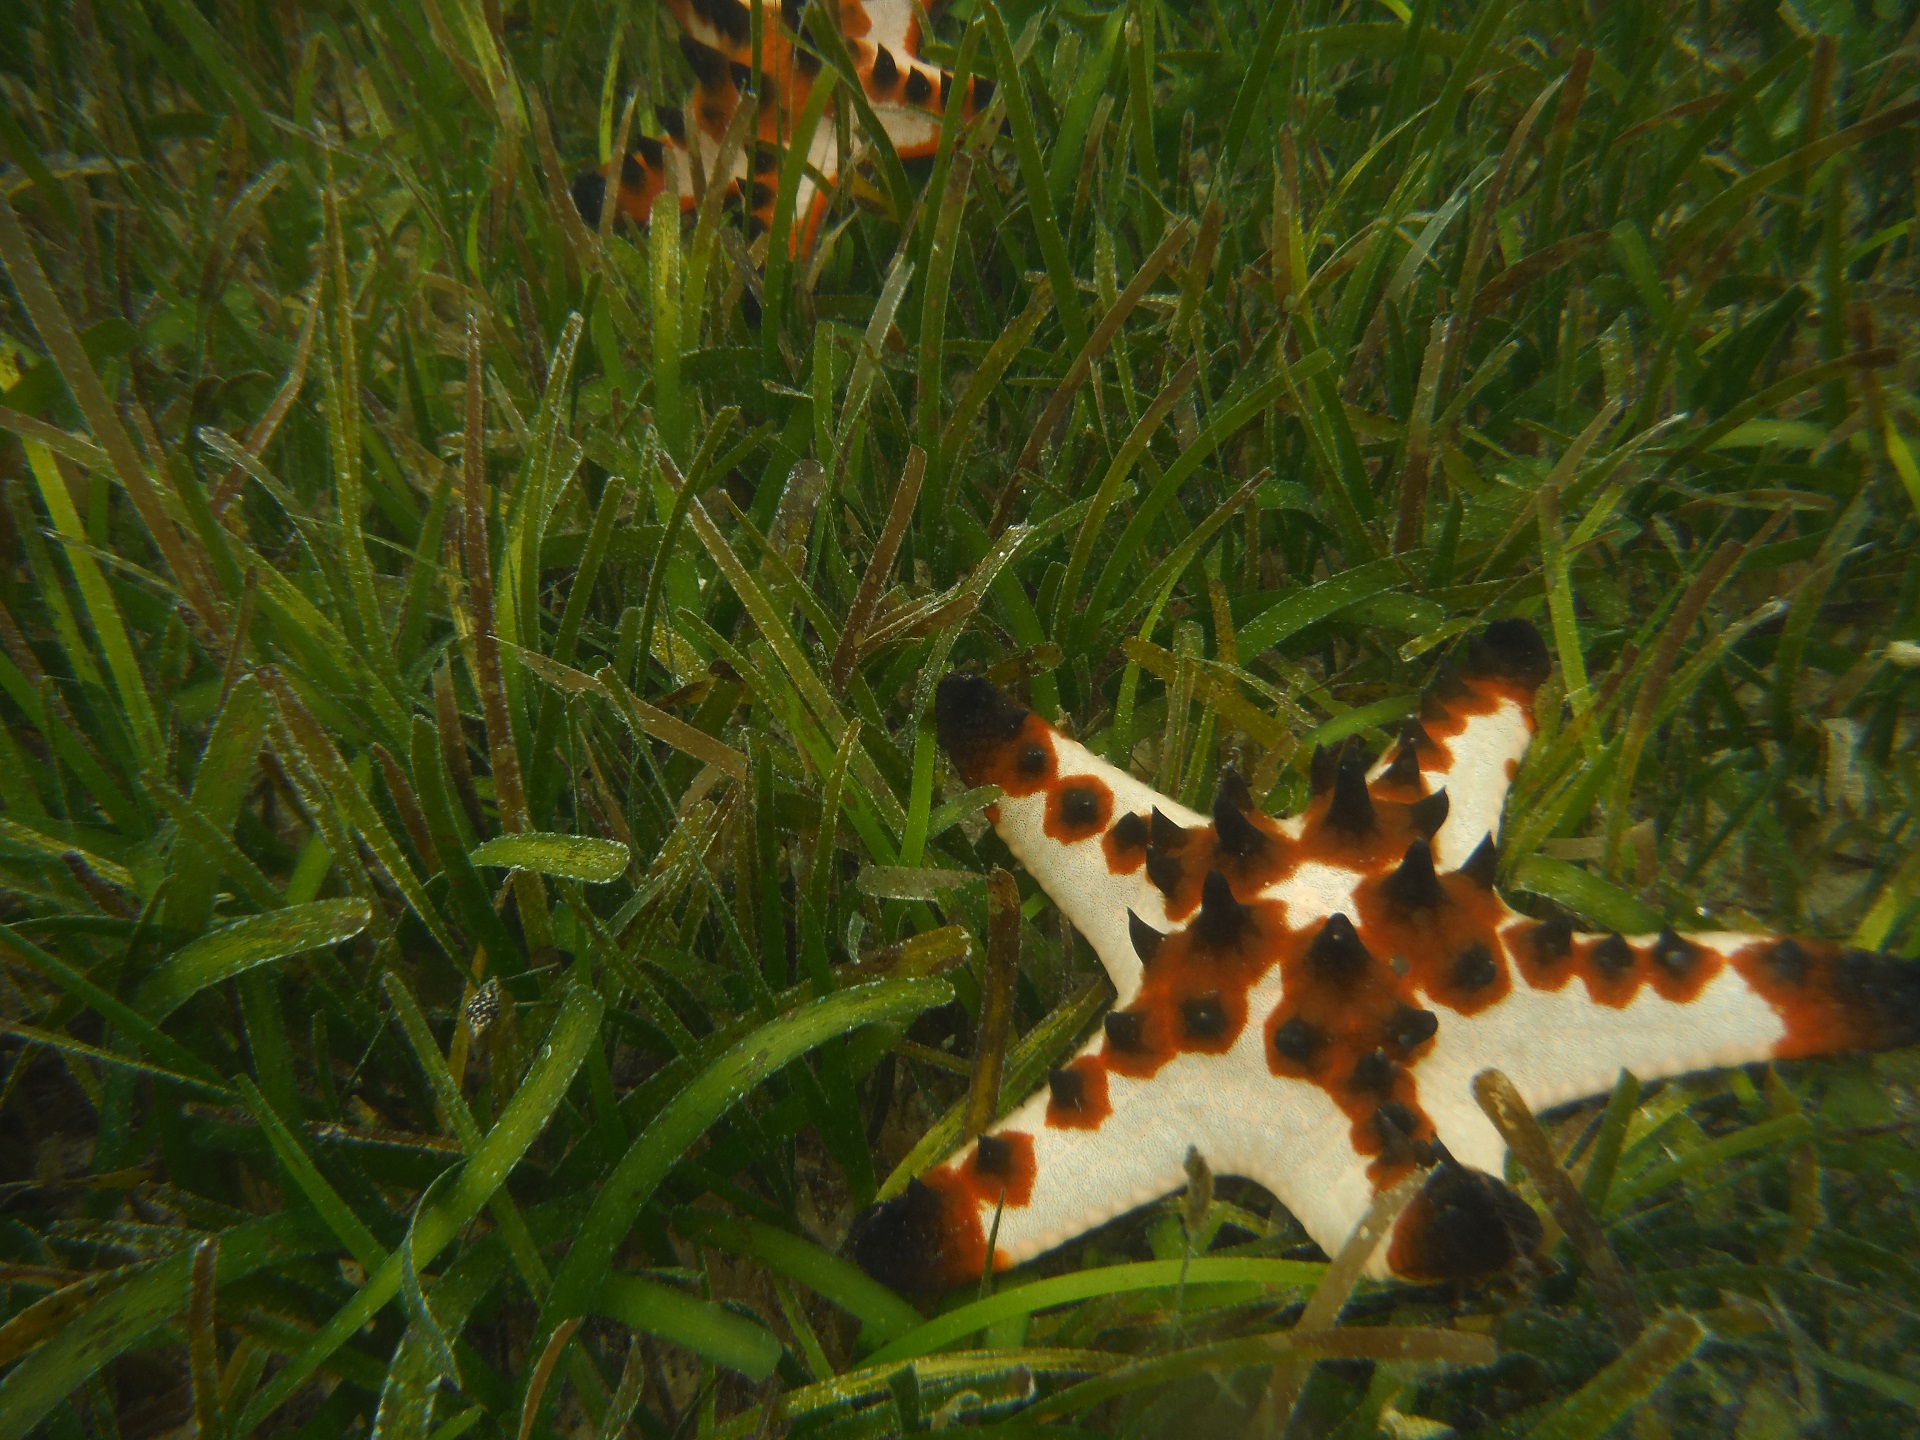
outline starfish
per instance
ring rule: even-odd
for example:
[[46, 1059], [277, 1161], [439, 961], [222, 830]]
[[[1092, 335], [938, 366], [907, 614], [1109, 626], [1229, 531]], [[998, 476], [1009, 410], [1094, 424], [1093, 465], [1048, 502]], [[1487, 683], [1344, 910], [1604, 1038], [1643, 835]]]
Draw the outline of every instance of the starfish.
[[[661, 137], [642, 137], [622, 160], [613, 203], [636, 225], [647, 225], [655, 199], [673, 185], [684, 214], [696, 206], [693, 156], [710, 184], [720, 163], [722, 143], [744, 96], [753, 88], [752, 14], [747, 0], [666, 0], [682, 30], [680, 47], [696, 78], [687, 108], [657, 107]], [[936, 148], [954, 76], [921, 58], [921, 27], [914, 0], [839, 0], [837, 25], [872, 109], [900, 158], [930, 157]], [[759, 109], [747, 151], [735, 159], [727, 182], [746, 192], [746, 231], [749, 242], [770, 228], [778, 183], [779, 145], [788, 142], [823, 60], [800, 36], [804, 0], [754, 0], [761, 18]], [[836, 126], [826, 122], [816, 127], [796, 194], [796, 218], [788, 243], [796, 255], [810, 246], [842, 166]], [[578, 176], [571, 185], [575, 204], [588, 223], [598, 225], [612, 176], [610, 166]], [[987, 105], [995, 87], [992, 79], [971, 77], [959, 114], [969, 120]]]
[[1535, 920], [1510, 909], [1494, 890], [1501, 809], [1534, 730], [1532, 699], [1551, 667], [1540, 633], [1524, 620], [1499, 620], [1441, 668], [1393, 750], [1371, 766], [1359, 744], [1313, 754], [1311, 802], [1285, 821], [1257, 812], [1244, 780], [1224, 773], [1210, 816], [1191, 811], [1095, 756], [973, 674], [950, 674], [936, 692], [937, 735], [963, 780], [1004, 792], [988, 813], [1008, 848], [1093, 946], [1118, 992], [1101, 1030], [1047, 1085], [954, 1157], [858, 1219], [854, 1257], [873, 1277], [910, 1292], [964, 1284], [993, 1269], [1019, 1264], [1183, 1185], [1190, 1146], [1217, 1172], [1243, 1175], [1270, 1189], [1329, 1254], [1336, 1253], [1378, 1193], [1418, 1167], [1434, 1167], [1369, 1264], [1375, 1279], [1469, 1281], [1501, 1271], [1540, 1243], [1538, 1216], [1502, 1179], [1506, 1145], [1472, 1098], [1475, 1075], [1498, 1067], [1535, 1111], [1608, 1092], [1623, 1067], [1648, 1080], [1712, 1068], [1920, 1042], [1920, 966], [1811, 939], [1739, 933], [1580, 934], [1564, 919]]

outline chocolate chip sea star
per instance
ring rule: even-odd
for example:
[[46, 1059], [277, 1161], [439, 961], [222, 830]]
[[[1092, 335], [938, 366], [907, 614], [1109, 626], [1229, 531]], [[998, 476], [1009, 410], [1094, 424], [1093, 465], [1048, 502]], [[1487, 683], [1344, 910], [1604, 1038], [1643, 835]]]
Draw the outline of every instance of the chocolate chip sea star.
[[1535, 1212], [1501, 1180], [1506, 1145], [1472, 1097], [1475, 1075], [1499, 1068], [1535, 1111], [1608, 1091], [1622, 1067], [1647, 1080], [1757, 1061], [1902, 1046], [1920, 1040], [1920, 965], [1810, 939], [1731, 933], [1588, 934], [1514, 912], [1494, 890], [1496, 845], [1506, 793], [1533, 734], [1532, 700], [1551, 664], [1540, 634], [1526, 621], [1501, 620], [1470, 643], [1457, 669], [1445, 663], [1395, 747], [1371, 767], [1357, 743], [1313, 756], [1311, 803], [1284, 821], [1258, 813], [1242, 780], [1225, 773], [1210, 816], [1194, 813], [1103, 761], [974, 675], [947, 676], [936, 696], [938, 737], [964, 781], [1005, 792], [988, 812], [1005, 844], [1097, 951], [1118, 994], [1100, 1032], [1038, 1092], [960, 1153], [859, 1218], [852, 1248], [870, 1275], [916, 1292], [977, 1280], [996, 1219], [992, 1268], [1012, 1267], [1183, 1185], [1190, 1146], [1216, 1171], [1250, 1177], [1274, 1193], [1328, 1253], [1338, 1250], [1379, 1192], [1419, 1166], [1435, 1167], [1370, 1264], [1376, 1278], [1467, 1280], [1497, 1272], [1540, 1242]]
[[[740, 191], [749, 241], [772, 227], [782, 145], [795, 143], [793, 130], [824, 61], [803, 33], [801, 0], [757, 0], [760, 22], [760, 84], [754, 85], [753, 14], [745, 0], [666, 0], [682, 31], [680, 47], [695, 76], [695, 88], [685, 108], [657, 107], [661, 136], [641, 136], [620, 163], [617, 181], [610, 166], [578, 176], [571, 185], [575, 204], [589, 224], [598, 224], [611, 185], [614, 203], [635, 224], [646, 225], [655, 199], [671, 186], [685, 212], [696, 206], [694, 159], [709, 184], [719, 172], [723, 141], [742, 101], [753, 93], [758, 107], [747, 142], [724, 178]], [[912, 158], [934, 154], [952, 88], [953, 74], [921, 58], [921, 27], [913, 0], [838, 0], [838, 31], [871, 108], [898, 156]], [[838, 179], [843, 163], [835, 124], [818, 124], [808, 144], [807, 169], [798, 182], [790, 246], [796, 253], [809, 246], [828, 201], [828, 190]], [[960, 116], [970, 120], [990, 99], [995, 85], [985, 77], [972, 77], [961, 100]]]

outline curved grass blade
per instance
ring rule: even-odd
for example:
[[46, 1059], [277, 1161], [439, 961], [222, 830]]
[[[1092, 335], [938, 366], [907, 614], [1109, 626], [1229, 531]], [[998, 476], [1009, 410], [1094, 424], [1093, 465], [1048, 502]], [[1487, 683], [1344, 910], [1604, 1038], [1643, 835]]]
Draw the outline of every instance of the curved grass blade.
[[805, 1004], [761, 1027], [718, 1059], [668, 1103], [621, 1160], [598, 1193], [559, 1270], [541, 1318], [540, 1334], [550, 1333], [560, 1320], [586, 1310], [615, 1250], [638, 1213], [694, 1142], [760, 1083], [818, 1045], [858, 1027], [917, 1014], [952, 997], [952, 986], [942, 978], [886, 981], [853, 987]]
[[1655, 1391], [1675, 1369], [1687, 1361], [1705, 1337], [1705, 1327], [1688, 1312], [1676, 1311], [1661, 1317], [1630, 1348], [1528, 1432], [1527, 1440], [1597, 1440], [1634, 1406]]
[[924, 1322], [918, 1311], [886, 1287], [873, 1280], [855, 1266], [806, 1239], [760, 1221], [701, 1210], [678, 1211], [674, 1228], [681, 1234], [738, 1256], [756, 1259], [778, 1273], [805, 1286], [861, 1320], [868, 1329], [886, 1341], [916, 1331]]
[[1231, 1285], [1302, 1289], [1318, 1284], [1328, 1267], [1324, 1263], [1248, 1257], [1204, 1256], [1185, 1260], [1150, 1261], [1096, 1268], [1040, 1280], [1007, 1290], [949, 1311], [896, 1339], [869, 1357], [868, 1363], [876, 1365], [931, 1353], [1006, 1319], [1101, 1296], [1177, 1290], [1184, 1286]]
[[669, 1286], [633, 1275], [611, 1274], [603, 1281], [591, 1305], [595, 1312], [672, 1343], [755, 1381], [765, 1380], [773, 1371], [784, 1349], [778, 1339], [764, 1327], [716, 1303], [691, 1296]]
[[371, 906], [363, 899], [314, 901], [239, 920], [187, 945], [168, 958], [133, 998], [134, 1009], [157, 1024], [201, 990], [258, 966], [351, 939], [361, 933], [372, 920]]
[[485, 842], [472, 851], [468, 859], [476, 866], [501, 866], [590, 883], [608, 883], [625, 873], [630, 858], [627, 846], [617, 841], [589, 836], [528, 832], [500, 836]]

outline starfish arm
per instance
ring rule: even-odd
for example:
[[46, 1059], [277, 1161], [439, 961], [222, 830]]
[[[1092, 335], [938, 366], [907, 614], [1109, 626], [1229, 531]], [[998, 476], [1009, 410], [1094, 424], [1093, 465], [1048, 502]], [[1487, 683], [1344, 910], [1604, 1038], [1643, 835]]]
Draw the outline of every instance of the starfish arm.
[[1499, 1004], [1473, 1016], [1448, 1016], [1445, 1043], [1420, 1067], [1421, 1096], [1442, 1140], [1461, 1160], [1497, 1171], [1504, 1147], [1471, 1098], [1471, 1078], [1485, 1067], [1503, 1070], [1532, 1109], [1540, 1110], [1607, 1092], [1623, 1068], [1645, 1081], [1753, 1062], [1908, 1045], [1920, 1039], [1920, 966], [1893, 957], [1769, 934], [1708, 933], [1637, 936], [1575, 934], [1562, 924], [1516, 919], [1501, 932], [1517, 976], [1513, 991]]
[[1206, 818], [1169, 799], [1074, 743], [976, 677], [955, 676], [942, 683], [936, 698], [936, 721], [942, 742], [969, 784], [997, 783], [1006, 795], [988, 812], [1005, 844], [1097, 953], [1124, 1007], [1139, 989], [1142, 965], [1134, 935], [1141, 923], [1160, 934], [1173, 927], [1163, 892], [1152, 882], [1147, 862], [1156, 813], [1183, 831], [1206, 826]]
[[[855, 1255], [870, 1273], [905, 1290], [928, 1290], [978, 1279], [991, 1236], [995, 1270], [1022, 1263], [1185, 1185], [1187, 1152], [1197, 1150], [1215, 1172], [1248, 1176], [1271, 1189], [1325, 1248], [1336, 1249], [1371, 1201], [1374, 1186], [1348, 1141], [1349, 1120], [1315, 1086], [1272, 1078], [1262, 1062], [1263, 1037], [1257, 1026], [1247, 1026], [1225, 1055], [1176, 1055], [1149, 1077], [1119, 1073], [1106, 1063], [1114, 1038], [1101, 1034], [1041, 1090], [945, 1164], [921, 1177], [907, 1194], [869, 1213], [855, 1241]], [[1269, 1007], [1278, 995], [1276, 983], [1261, 997]]]
[[[1526, 622], [1502, 620], [1469, 643], [1458, 671], [1444, 663], [1422, 700], [1419, 720], [1409, 725], [1398, 749], [1414, 748], [1427, 794], [1444, 790], [1449, 802], [1444, 821], [1431, 839], [1435, 862], [1442, 870], [1461, 867], [1486, 837], [1498, 838], [1507, 791], [1534, 734], [1533, 695], [1549, 673], [1549, 658], [1538, 632]], [[1390, 772], [1399, 750], [1384, 756], [1369, 778], [1376, 781]]]
[[871, 46], [882, 46], [898, 57], [918, 58], [920, 54], [920, 28], [914, 0], [840, 0], [841, 26], [849, 39], [862, 41]]

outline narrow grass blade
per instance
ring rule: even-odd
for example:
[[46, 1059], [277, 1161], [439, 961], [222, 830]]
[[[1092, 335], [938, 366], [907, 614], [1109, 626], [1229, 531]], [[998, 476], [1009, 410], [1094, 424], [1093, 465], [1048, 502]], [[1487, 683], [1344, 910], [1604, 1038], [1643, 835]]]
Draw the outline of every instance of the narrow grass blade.
[[1510, 1080], [1495, 1068], [1476, 1075], [1473, 1085], [1475, 1099], [1517, 1158], [1586, 1266], [1602, 1308], [1623, 1345], [1630, 1345], [1643, 1330], [1643, 1319], [1628, 1276], [1581, 1193], [1560, 1164], [1540, 1124]]
[[349, 899], [290, 906], [270, 914], [245, 918], [190, 943], [170, 956], [136, 994], [133, 1007], [152, 1022], [159, 1023], [199, 991], [252, 968], [350, 939], [362, 932], [371, 920], [371, 909], [365, 900]]
[[993, 0], [983, 0], [982, 11], [987, 35], [993, 50], [999, 78], [998, 95], [1005, 97], [1008, 118], [1026, 190], [1028, 206], [1069, 345], [1078, 352], [1087, 341], [1087, 326], [1064, 240], [1049, 195], [1045, 165], [1039, 147], [1036, 124], [1006, 24]]
[[1059, 591], [1053, 622], [1054, 635], [1063, 635], [1080, 591], [1080, 584], [1109, 510], [1118, 499], [1121, 486], [1140, 459], [1155, 434], [1198, 375], [1198, 361], [1189, 359], [1163, 387], [1117, 452], [1100, 483], [1078, 533]]
[[1527, 1440], [1599, 1440], [1628, 1410], [1651, 1394], [1692, 1355], [1706, 1335], [1705, 1329], [1697, 1319], [1683, 1310], [1666, 1314], [1649, 1327], [1635, 1344], [1528, 1432]]
[[[179, 1252], [74, 1312], [65, 1325], [0, 1379], [0, 1440], [19, 1440], [40, 1432], [37, 1428], [53, 1407], [95, 1373], [186, 1309], [189, 1302], [193, 1262], [192, 1251]], [[221, 1233], [213, 1284], [229, 1286], [270, 1265], [280, 1265], [313, 1251], [314, 1245], [290, 1216], [244, 1222]], [[231, 1428], [237, 1436], [249, 1433], [251, 1426], [242, 1421]]]
[[286, 1124], [247, 1077], [237, 1076], [235, 1082], [242, 1100], [255, 1119], [287, 1173], [356, 1262], [370, 1275], [388, 1258], [385, 1250], [312, 1161], [298, 1135]]
[[196, 558], [168, 515], [159, 490], [151, 482], [124, 427], [44, 273], [10, 201], [0, 195], [0, 257], [23, 304], [126, 491], [167, 564], [176, 585], [203, 624], [216, 636], [224, 636], [224, 623]]
[[13, 958], [34, 969], [76, 1000], [92, 1008], [124, 1036], [170, 1068], [226, 1093], [215, 1070], [157, 1028], [152, 1021], [55, 957], [33, 945], [10, 928], [0, 924], [0, 943]]
[[867, 1361], [874, 1366], [932, 1353], [1006, 1319], [1103, 1296], [1177, 1290], [1182, 1287], [1225, 1285], [1304, 1290], [1320, 1282], [1328, 1267], [1318, 1262], [1273, 1259], [1201, 1256], [1183, 1260], [1152, 1261], [1100, 1267], [1034, 1281], [948, 1311], [875, 1352]]
[[674, 1227], [684, 1235], [741, 1257], [754, 1259], [846, 1310], [884, 1340], [896, 1339], [924, 1324], [919, 1312], [849, 1262], [820, 1248], [813, 1242], [758, 1221], [701, 1210], [677, 1212]]
[[619, 1321], [638, 1331], [656, 1336], [755, 1381], [765, 1380], [773, 1371], [783, 1351], [780, 1342], [762, 1326], [718, 1304], [687, 1295], [671, 1287], [636, 1276], [615, 1273], [605, 1277], [591, 1305], [596, 1313]]
[[599, 1191], [562, 1264], [542, 1316], [541, 1333], [588, 1306], [615, 1249], [636, 1216], [692, 1144], [757, 1085], [818, 1045], [861, 1026], [916, 1014], [951, 997], [951, 985], [942, 979], [928, 978], [856, 986], [808, 1003], [768, 1024], [712, 1064], [672, 1100], [628, 1151]]
[[619, 842], [595, 837], [557, 834], [525, 833], [499, 837], [481, 844], [469, 857], [473, 865], [501, 866], [590, 883], [606, 883], [617, 879], [626, 872], [629, 861], [628, 848]]
[[225, 1435], [220, 1399], [218, 1345], [215, 1310], [217, 1265], [220, 1239], [216, 1236], [202, 1240], [193, 1249], [186, 1326], [188, 1337], [189, 1385], [196, 1435], [211, 1440]]
[[57, 533], [70, 543], [66, 555], [77, 588], [142, 762], [150, 765], [162, 754], [163, 745], [161, 730], [120, 611], [100, 567], [87, 548], [87, 536], [55, 457], [45, 446], [29, 441], [24, 446], [30, 471]]
[[[580, 986], [571, 986], [535, 1059], [512, 1098], [439, 1203], [416, 1218], [413, 1261], [417, 1266], [430, 1262], [484, 1206], [547, 1125], [599, 1031], [602, 1006], [597, 994]], [[393, 1256], [368, 1279], [354, 1300], [334, 1315], [299, 1356], [294, 1357], [256, 1396], [236, 1422], [237, 1433], [246, 1434], [259, 1425], [387, 1303], [397, 1294], [400, 1282], [398, 1259]]]
[[[451, 957], [459, 952], [424, 885], [326, 730], [305, 707], [284, 676], [271, 669], [260, 677], [273, 698], [281, 723], [343, 819], [356, 830], [437, 943]], [[335, 849], [336, 861], [348, 850], [344, 843]]]

